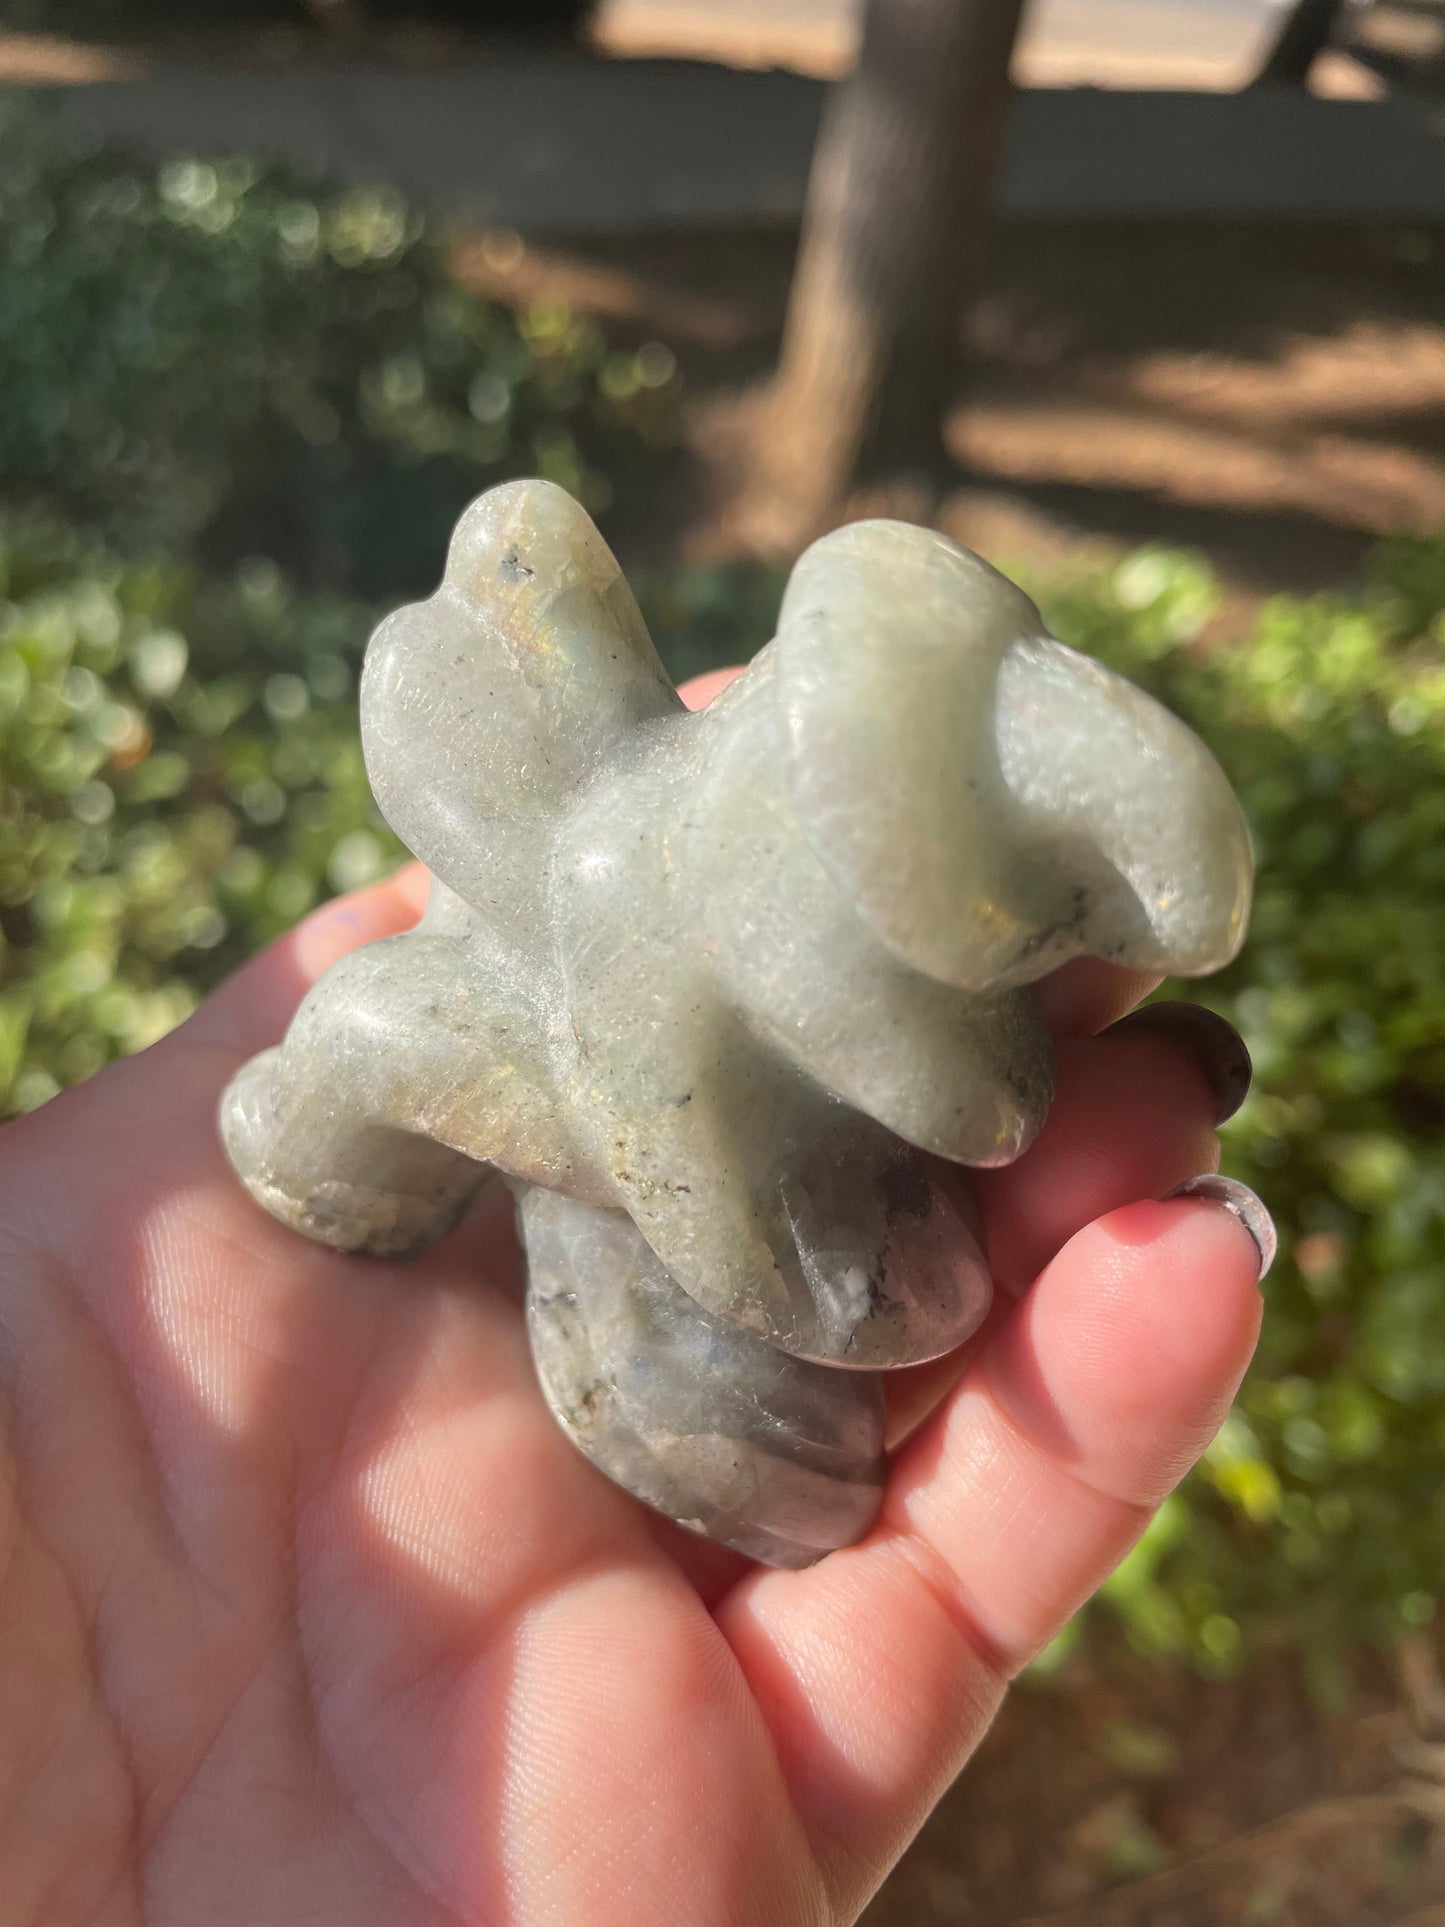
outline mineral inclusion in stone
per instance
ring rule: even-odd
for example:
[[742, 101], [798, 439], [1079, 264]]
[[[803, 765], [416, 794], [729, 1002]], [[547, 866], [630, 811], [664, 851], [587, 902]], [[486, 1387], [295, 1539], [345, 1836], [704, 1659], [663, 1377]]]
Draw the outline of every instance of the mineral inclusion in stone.
[[1133, 686], [1051, 637], [1029, 597], [978, 558], [929, 530], [886, 521], [852, 523], [816, 542], [791, 573], [775, 638], [709, 709], [688, 714], [658, 659], [620, 569], [583, 510], [558, 487], [530, 480], [491, 490], [462, 516], [437, 594], [386, 619], [369, 645], [360, 702], [366, 760], [381, 810], [435, 878], [418, 928], [349, 954], [308, 995], [282, 1045], [250, 1061], [223, 1096], [223, 1140], [252, 1196], [297, 1231], [343, 1250], [403, 1258], [446, 1234], [495, 1172], [515, 1188], [528, 1257], [530, 1333], [540, 1384], [560, 1423], [591, 1460], [638, 1497], [694, 1528], [772, 1564], [803, 1565], [867, 1532], [885, 1472], [881, 1372], [942, 1356], [968, 1339], [988, 1310], [991, 1285], [961, 1167], [1003, 1165], [1027, 1149], [1051, 1102], [1051, 1050], [1028, 984], [1081, 953], [1154, 973], [1204, 973], [1230, 960], [1243, 938], [1252, 873], [1246, 825], [1220, 768], [1190, 730]]

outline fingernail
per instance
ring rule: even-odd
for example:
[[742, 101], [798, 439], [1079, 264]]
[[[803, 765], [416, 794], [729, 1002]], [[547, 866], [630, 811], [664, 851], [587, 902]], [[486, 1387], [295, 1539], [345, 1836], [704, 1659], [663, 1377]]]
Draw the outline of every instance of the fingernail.
[[1188, 1179], [1168, 1194], [1166, 1198], [1199, 1197], [1218, 1203], [1231, 1213], [1246, 1229], [1255, 1245], [1259, 1258], [1259, 1279], [1263, 1280], [1273, 1264], [1277, 1248], [1277, 1235], [1272, 1218], [1257, 1194], [1241, 1182], [1218, 1174], [1207, 1173]]
[[1215, 1123], [1222, 1123], [1237, 1112], [1248, 1093], [1252, 1079], [1252, 1062], [1242, 1038], [1228, 1021], [1200, 1004], [1172, 1000], [1145, 1004], [1108, 1028], [1102, 1035], [1110, 1036], [1126, 1031], [1160, 1036], [1178, 1045], [1192, 1057], [1207, 1080], [1216, 1100]]

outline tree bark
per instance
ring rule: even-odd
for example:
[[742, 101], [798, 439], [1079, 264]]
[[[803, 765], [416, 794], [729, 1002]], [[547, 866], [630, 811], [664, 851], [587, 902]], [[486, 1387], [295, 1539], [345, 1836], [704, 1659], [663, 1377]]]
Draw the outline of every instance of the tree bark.
[[775, 494], [804, 528], [826, 521], [855, 484], [937, 470], [942, 455], [941, 416], [957, 371], [962, 307], [980, 256], [1009, 94], [1010, 59], [1026, 0], [867, 0], [857, 66], [830, 96], [815, 153], [799, 255], [789, 301], [779, 375], [768, 417], [764, 464]]
[[1257, 75], [1253, 85], [1305, 85], [1315, 59], [1328, 46], [1345, 4], [1345, 0], [1296, 0]]

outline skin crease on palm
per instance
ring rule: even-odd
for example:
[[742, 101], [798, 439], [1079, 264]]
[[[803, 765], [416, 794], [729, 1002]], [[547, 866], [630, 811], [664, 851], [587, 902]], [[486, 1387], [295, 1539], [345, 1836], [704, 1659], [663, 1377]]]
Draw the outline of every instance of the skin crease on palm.
[[[580, 1458], [545, 1410], [528, 1361], [509, 1199], [499, 1187], [455, 1235], [407, 1268], [336, 1255], [258, 1211], [228, 1170], [213, 1124], [218, 1092], [246, 1056], [279, 1038], [303, 993], [340, 954], [414, 921], [426, 881], [416, 867], [316, 914], [237, 975], [170, 1038], [0, 1132], [0, 1890], [4, 1927], [297, 1927], [483, 1923], [494, 1927], [805, 1927], [853, 1920], [985, 1731], [1010, 1678], [1099, 1584], [1217, 1429], [1253, 1349], [1259, 1318], [1256, 1250], [1240, 1222], [1203, 1198], [1151, 1202], [1216, 1162], [1212, 1096], [1192, 1059], [1156, 1035], [1096, 1036], [1150, 986], [1084, 962], [1039, 987], [1059, 1041], [1058, 1097], [1040, 1140], [1018, 1164], [977, 1178], [1001, 1302], [967, 1359], [898, 1376], [896, 1454], [881, 1522], [866, 1541], [800, 1573], [757, 1569], [647, 1513]], [[723, 677], [686, 692], [699, 707]]]

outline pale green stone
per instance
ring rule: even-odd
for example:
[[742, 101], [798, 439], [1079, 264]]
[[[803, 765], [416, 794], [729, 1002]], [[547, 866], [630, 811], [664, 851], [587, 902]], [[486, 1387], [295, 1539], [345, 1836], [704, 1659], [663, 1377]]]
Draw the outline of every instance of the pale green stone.
[[815, 543], [793, 571], [775, 640], [708, 711], [689, 716], [662, 668], [618, 567], [583, 511], [557, 487], [529, 481], [491, 490], [462, 517], [438, 594], [387, 619], [370, 643], [362, 691], [362, 732], [371, 779], [385, 816], [437, 878], [420, 926], [347, 957], [310, 993], [282, 1046], [247, 1065], [222, 1101], [222, 1134], [252, 1195], [286, 1223], [340, 1248], [401, 1257], [448, 1231], [493, 1166], [519, 1188], [532, 1269], [530, 1320], [544, 1390], [581, 1448], [628, 1488], [694, 1527], [774, 1562], [797, 1564], [866, 1530], [882, 1477], [878, 1371], [943, 1355], [975, 1331], [990, 1300], [987, 1272], [956, 1166], [1006, 1164], [1033, 1140], [1051, 1100], [1051, 1051], [1027, 984], [1080, 953], [1147, 971], [1208, 972], [1242, 942], [1250, 887], [1249, 838], [1224, 776], [1197, 737], [1140, 691], [1047, 635], [1036, 607], [1006, 578], [935, 533], [892, 522], [854, 523]]

